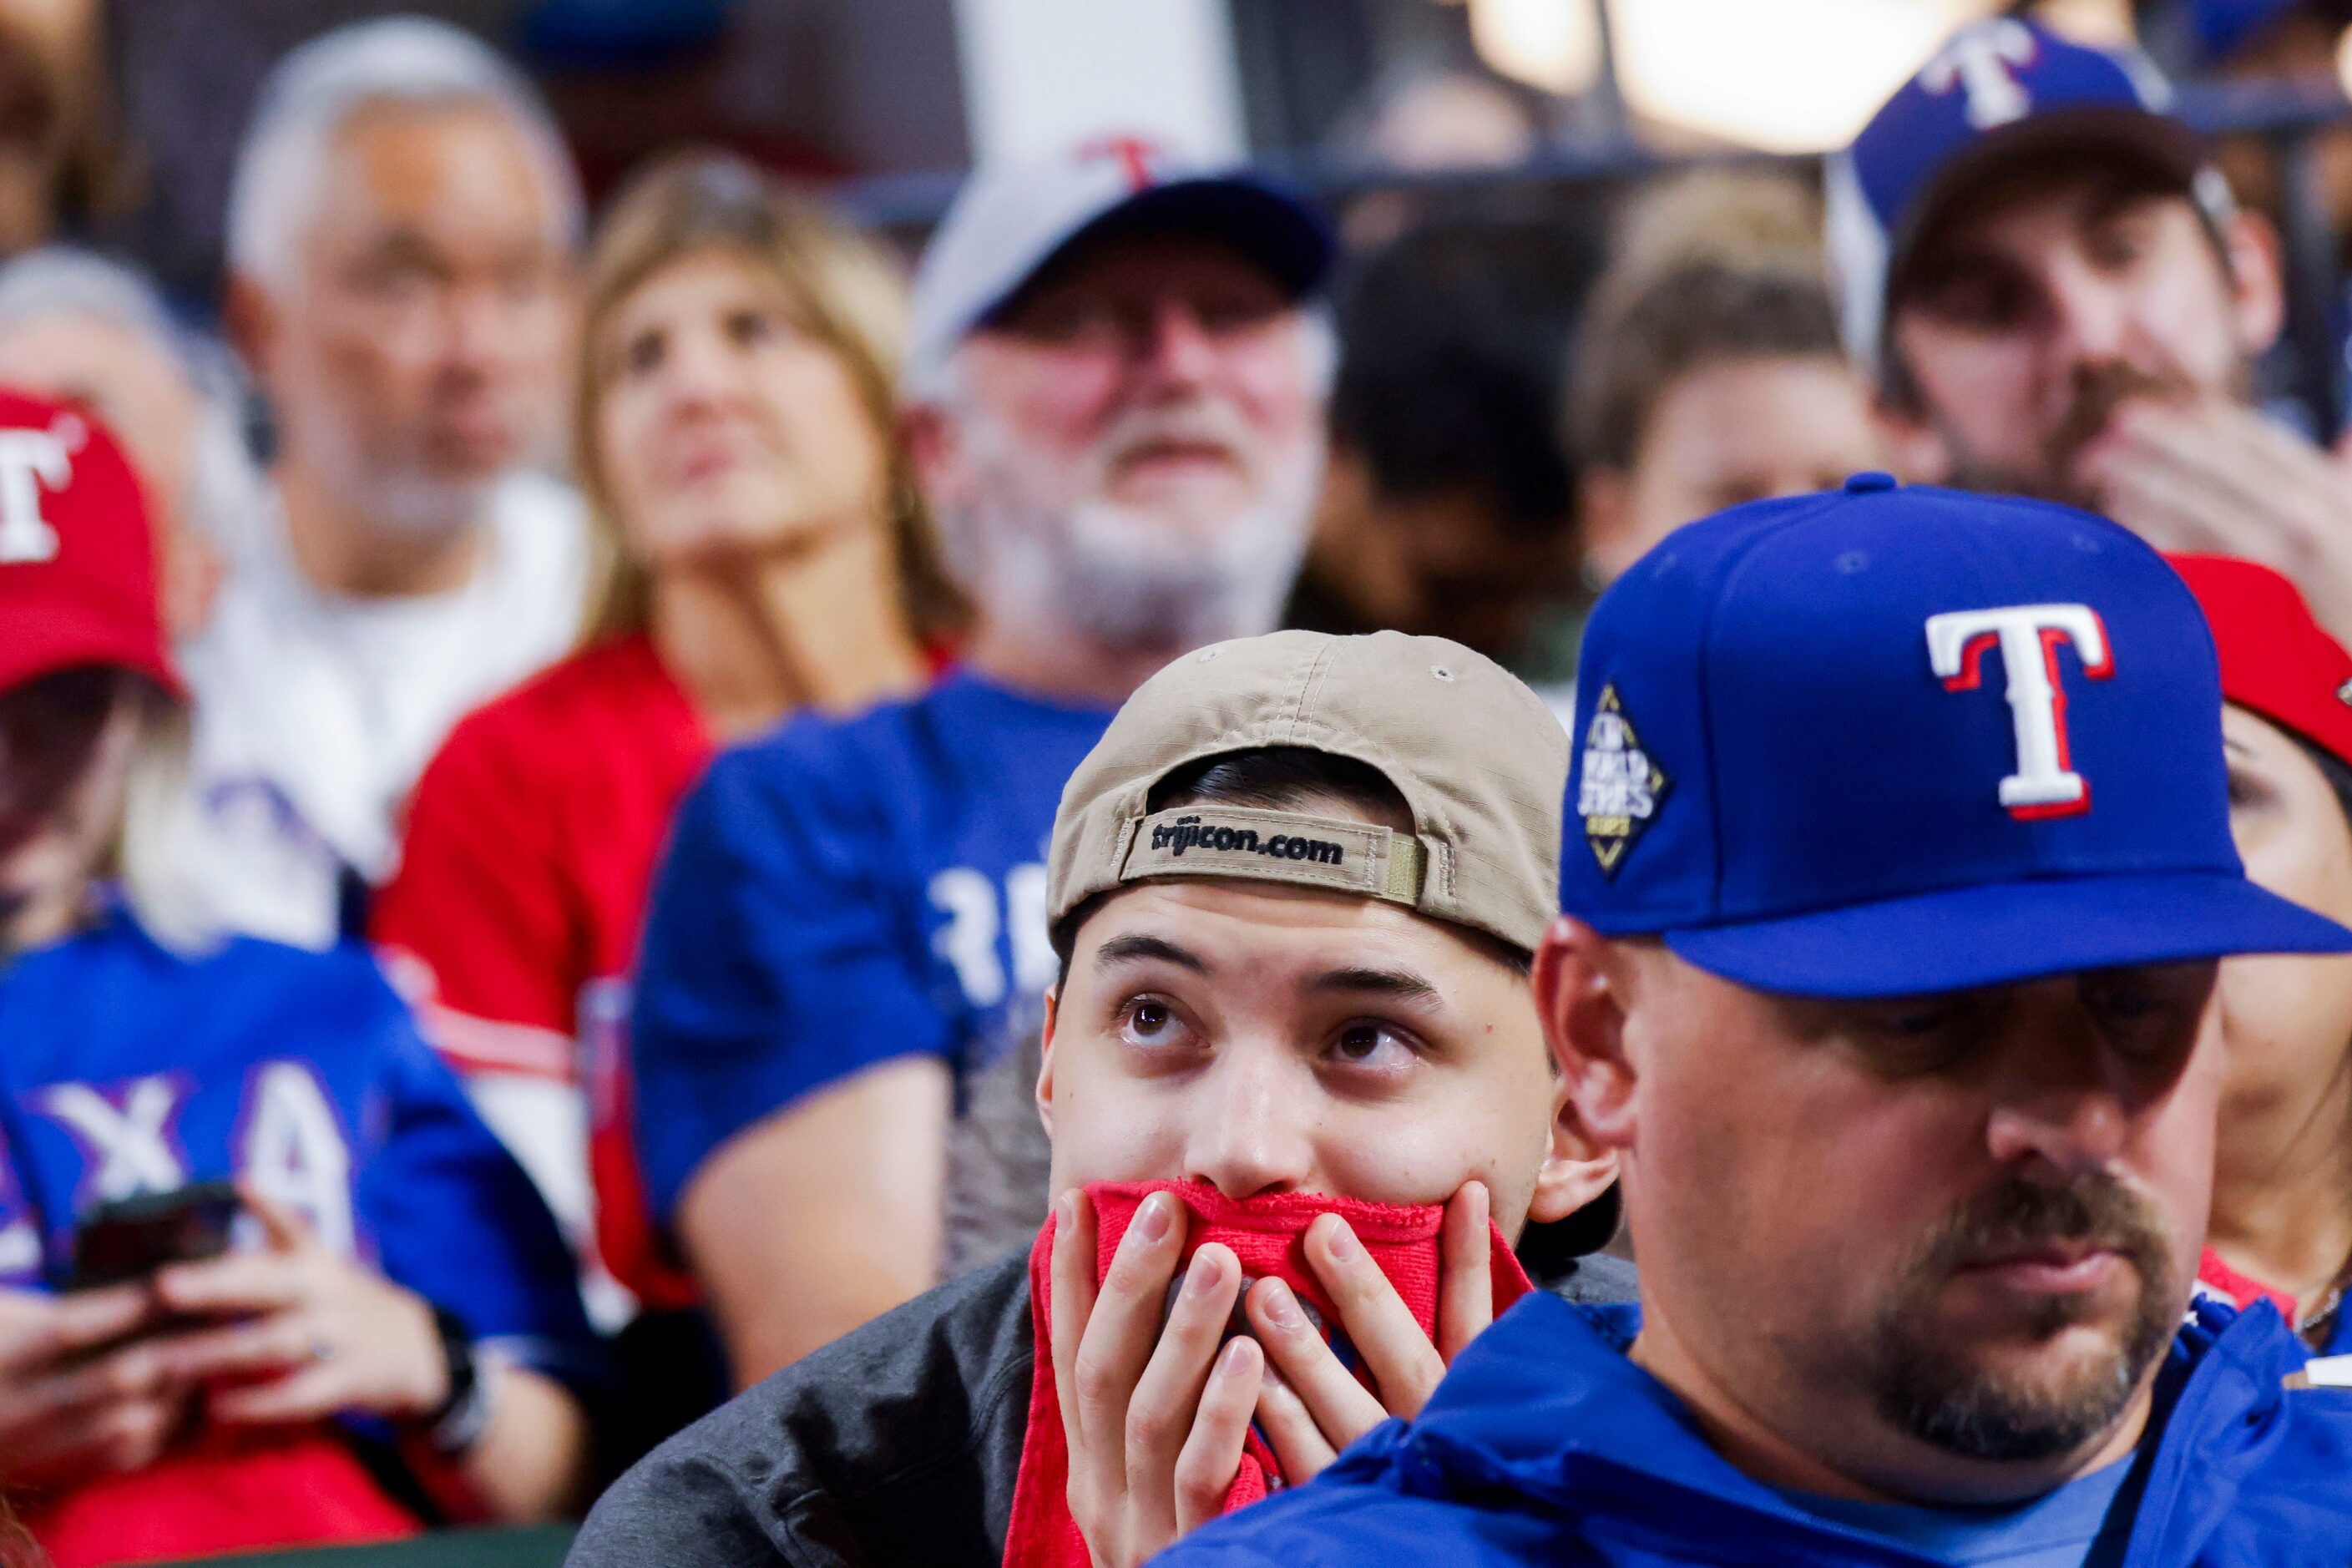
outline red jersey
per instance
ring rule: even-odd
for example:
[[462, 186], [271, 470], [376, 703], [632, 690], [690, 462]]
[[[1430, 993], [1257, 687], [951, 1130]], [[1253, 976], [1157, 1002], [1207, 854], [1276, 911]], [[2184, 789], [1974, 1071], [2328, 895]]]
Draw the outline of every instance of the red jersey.
[[2299, 1305], [2293, 1296], [2273, 1289], [2231, 1268], [2218, 1253], [2208, 1247], [2201, 1253], [2197, 1279], [2200, 1293], [2216, 1296], [2244, 1310], [2259, 1300], [2271, 1300], [2291, 1327], [2295, 1323]]
[[645, 635], [632, 635], [582, 650], [458, 723], [415, 787], [401, 867], [374, 905], [373, 933], [410, 991], [427, 1037], [460, 1073], [518, 1072], [583, 1082], [587, 1093], [598, 1246], [606, 1268], [649, 1306], [684, 1306], [698, 1299], [691, 1280], [656, 1247], [630, 1139], [625, 1045], [629, 979], [651, 880], [676, 805], [712, 756], [715, 742]]
[[384, 1493], [350, 1450], [321, 1431], [186, 1447], [133, 1472], [98, 1479], [60, 1498], [29, 1505], [24, 1521], [55, 1568], [87, 1568], [237, 1552], [384, 1542], [417, 1535], [424, 1524]]

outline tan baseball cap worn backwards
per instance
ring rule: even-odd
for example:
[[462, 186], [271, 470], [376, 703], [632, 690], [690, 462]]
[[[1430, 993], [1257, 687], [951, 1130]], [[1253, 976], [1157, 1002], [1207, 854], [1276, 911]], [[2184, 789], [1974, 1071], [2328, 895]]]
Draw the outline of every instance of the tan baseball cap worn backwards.
[[[1054, 829], [1048, 868], [1049, 919], [1055, 928], [1085, 900], [1136, 881], [1175, 877], [1239, 878], [1292, 883], [1383, 899], [1532, 951], [1555, 915], [1569, 747], [1565, 729], [1528, 688], [1485, 657], [1449, 640], [1385, 632], [1358, 637], [1289, 630], [1214, 645], [1180, 658], [1152, 677], [1126, 703], [1066, 786]], [[1351, 819], [1208, 803], [1150, 811], [1150, 796], [1161, 781], [1185, 764], [1228, 753], [1276, 747], [1303, 748], [1353, 759], [1381, 772], [1412, 808], [1412, 835]]]

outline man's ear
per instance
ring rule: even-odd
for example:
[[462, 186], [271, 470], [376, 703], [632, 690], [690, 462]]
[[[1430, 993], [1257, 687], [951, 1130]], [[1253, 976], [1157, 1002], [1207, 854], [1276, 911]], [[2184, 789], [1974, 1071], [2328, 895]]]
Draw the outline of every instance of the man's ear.
[[1633, 968], [1616, 944], [1574, 917], [1563, 916], [1554, 921], [1537, 952], [1532, 980], [1534, 997], [1546, 1040], [1560, 1077], [1557, 1090], [1560, 1113], [1554, 1118], [1554, 1148], [1559, 1148], [1564, 1117], [1571, 1111], [1579, 1132], [1594, 1149], [1613, 1154], [1633, 1143], [1636, 1121], [1636, 1072], [1624, 1047]]
[[278, 304], [266, 289], [245, 273], [231, 272], [223, 299], [224, 329], [240, 359], [257, 381], [266, 386], [274, 371], [275, 348], [278, 334]]
[[[1951, 480], [1954, 466], [1949, 447], [1923, 405], [1925, 400], [1916, 392], [1903, 393], [1893, 384], [1897, 374], [1893, 372], [1883, 378], [1872, 404], [1872, 416], [1886, 446], [1889, 468], [1906, 484], [1946, 484]], [[1885, 352], [1891, 356], [1899, 351], [1891, 341]]]
[[2274, 344], [2284, 329], [2285, 304], [2279, 235], [2264, 215], [2242, 208], [2233, 214], [2223, 227], [2221, 239], [2239, 346], [2249, 361], [2260, 355]]
[[1586, 468], [1579, 479], [1578, 524], [1583, 563], [1588, 580], [1597, 585], [1612, 580], [1639, 555], [1632, 538], [1630, 478], [1623, 469], [1596, 462]]
[[1528, 1211], [1530, 1223], [1550, 1223], [1564, 1219], [1601, 1196], [1618, 1179], [1620, 1164], [1617, 1150], [1601, 1146], [1586, 1129], [1571, 1095], [1569, 1079], [1563, 1072], [1554, 1079], [1549, 1146], [1537, 1179]]
[[1054, 1050], [1058, 1005], [1058, 987], [1049, 987], [1045, 994], [1045, 1009], [1041, 1032], [1040, 1069], [1035, 1089], [1035, 1100], [1041, 1121], [1050, 1141], [1053, 1133]]
[[903, 407], [897, 417], [897, 435], [916, 483], [933, 515], [959, 505], [956, 490], [958, 482], [960, 442], [955, 422], [943, 407], [934, 403], [915, 403]]

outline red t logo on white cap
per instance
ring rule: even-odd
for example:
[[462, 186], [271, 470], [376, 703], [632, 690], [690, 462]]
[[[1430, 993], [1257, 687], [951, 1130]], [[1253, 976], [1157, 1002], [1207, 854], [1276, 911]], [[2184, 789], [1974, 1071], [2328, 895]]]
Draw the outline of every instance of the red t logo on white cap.
[[47, 430], [17, 428], [0, 430], [0, 564], [41, 563], [56, 558], [59, 539], [42, 511], [42, 489], [61, 490], [71, 480], [71, 456], [67, 443], [60, 436]]
[[1156, 143], [1133, 135], [1111, 135], [1088, 142], [1078, 148], [1076, 155], [1081, 161], [1107, 159], [1117, 163], [1131, 191], [1140, 193], [1155, 184], [1154, 165], [1165, 155]]
[[2091, 807], [2088, 782], [2071, 769], [2065, 716], [2066, 700], [2057, 667], [2056, 646], [2062, 640], [2073, 642], [2086, 678], [2105, 679], [2114, 673], [2108, 644], [2099, 616], [2084, 604], [2056, 604], [1947, 613], [1930, 616], [1925, 625], [1932, 670], [1951, 692], [1979, 689], [1984, 651], [1997, 644], [2007, 678], [2006, 698], [2012, 714], [2018, 769], [2000, 782], [1998, 798], [2013, 817], [2026, 820], [2082, 814]]

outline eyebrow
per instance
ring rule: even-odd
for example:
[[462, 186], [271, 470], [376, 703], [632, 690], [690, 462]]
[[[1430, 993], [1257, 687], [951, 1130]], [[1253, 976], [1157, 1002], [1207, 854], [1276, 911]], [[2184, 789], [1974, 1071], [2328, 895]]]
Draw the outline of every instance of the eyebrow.
[[1437, 988], [1423, 977], [1407, 971], [1373, 969], [1365, 967], [1345, 967], [1323, 972], [1307, 983], [1307, 989], [1316, 992], [1381, 995], [1398, 1000], [1417, 1002], [1436, 1001], [1441, 997]]
[[1097, 967], [1111, 967], [1124, 964], [1152, 962], [1167, 963], [1205, 976], [1210, 967], [1198, 956], [1161, 938], [1142, 934], [1131, 934], [1116, 937], [1105, 942], [1096, 953]]

